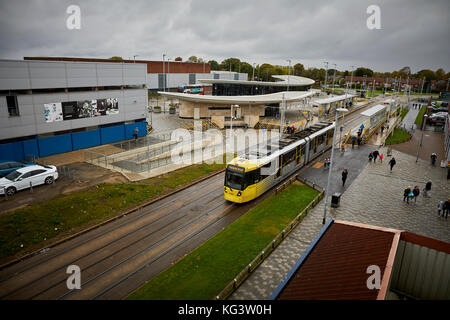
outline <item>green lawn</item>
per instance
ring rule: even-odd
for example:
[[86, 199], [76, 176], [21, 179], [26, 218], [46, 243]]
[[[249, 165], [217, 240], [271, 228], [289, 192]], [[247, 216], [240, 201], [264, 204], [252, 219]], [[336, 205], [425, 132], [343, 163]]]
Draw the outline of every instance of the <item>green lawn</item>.
[[411, 137], [409, 133], [403, 130], [396, 128], [394, 130], [394, 134], [389, 136], [386, 140], [386, 145], [390, 145], [402, 143], [408, 141]]
[[401, 111], [401, 119], [403, 120], [406, 115], [409, 111], [409, 109], [405, 108]]
[[185, 300], [189, 299], [200, 300], [212, 299], [245, 267], [272, 241], [274, 237], [282, 231], [317, 195], [317, 191], [305, 185], [293, 184], [277, 195], [272, 195], [229, 226], [178, 262], [148, 282], [142, 287], [127, 298], [132, 300], [136, 299], [167, 300]]
[[423, 105], [419, 111], [419, 112], [416, 118], [415, 123], [416, 125], [421, 126], [422, 126], [422, 119], [424, 114], [425, 114], [427, 107], [426, 105]]
[[144, 201], [152, 198], [181, 186], [210, 173], [224, 168], [225, 164], [199, 164], [180, 169], [161, 176], [145, 180], [135, 184], [101, 184], [85, 190], [77, 191], [69, 195], [59, 197], [26, 207], [0, 216], [0, 261], [7, 257], [20, 253], [34, 250], [51, 243], [53, 238], [65, 236], [115, 216], [122, 211], [133, 207]]

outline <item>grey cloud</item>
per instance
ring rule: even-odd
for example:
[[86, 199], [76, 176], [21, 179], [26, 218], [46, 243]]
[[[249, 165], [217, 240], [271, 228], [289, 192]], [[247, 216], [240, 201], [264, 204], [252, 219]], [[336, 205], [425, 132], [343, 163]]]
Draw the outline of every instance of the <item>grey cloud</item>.
[[[450, 28], [449, 15], [450, 2], [446, 0], [438, 1], [401, 0], [393, 1], [381, 0], [376, 3], [372, 0], [326, 1], [311, 1], [283, 0], [279, 1], [243, 0], [215, 1], [211, 0], [119, 1], [59, 1], [55, 0], [19, 1], [1, 1], [0, 6], [0, 58], [21, 59], [25, 56], [63, 56], [106, 57], [118, 55], [128, 58], [136, 54], [142, 59], [161, 59], [164, 52], [171, 58], [181, 56], [185, 59], [191, 55], [220, 61], [229, 57], [237, 57], [244, 61], [260, 63], [286, 64], [286, 59], [303, 63], [307, 66], [324, 67], [323, 61], [337, 64], [339, 69], [350, 69], [351, 65], [366, 66], [379, 71], [389, 71], [409, 65], [414, 72], [424, 68], [436, 69], [441, 67], [450, 72], [448, 32]], [[82, 29], [70, 31], [66, 27], [66, 8], [71, 4], [79, 4], [81, 8]], [[381, 7], [382, 30], [368, 30], [366, 26], [366, 7], [375, 3]]]

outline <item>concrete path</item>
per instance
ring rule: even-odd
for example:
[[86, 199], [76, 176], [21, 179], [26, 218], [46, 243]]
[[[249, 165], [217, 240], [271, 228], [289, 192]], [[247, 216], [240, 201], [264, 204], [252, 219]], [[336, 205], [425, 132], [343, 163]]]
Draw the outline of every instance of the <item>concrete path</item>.
[[[446, 170], [439, 167], [432, 167], [427, 161], [419, 160], [417, 164], [413, 156], [393, 150], [393, 155], [396, 159], [397, 163], [391, 174], [387, 162], [391, 159], [386, 157], [383, 163], [366, 163], [360, 175], [353, 180], [341, 198], [341, 204], [339, 208], [331, 208], [327, 218], [331, 218], [409, 231], [415, 233], [444, 241], [450, 242], [450, 221], [437, 216], [437, 205], [439, 200], [447, 199], [450, 192], [446, 176]], [[321, 201], [289, 235], [280, 245], [233, 294], [229, 299], [268, 299], [323, 226], [322, 221], [325, 201]], [[418, 185], [422, 189], [429, 179], [433, 184], [430, 198], [424, 198], [421, 193], [416, 203], [407, 203], [402, 201], [402, 195], [405, 187]], [[340, 180], [340, 176], [333, 175], [334, 180]], [[379, 151], [386, 154], [386, 147]]]

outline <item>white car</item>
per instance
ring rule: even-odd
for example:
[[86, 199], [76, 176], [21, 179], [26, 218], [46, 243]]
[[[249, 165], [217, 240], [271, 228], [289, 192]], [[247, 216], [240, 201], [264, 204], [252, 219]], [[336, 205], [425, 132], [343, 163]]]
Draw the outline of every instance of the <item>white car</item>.
[[30, 188], [30, 182], [34, 188], [34, 186], [45, 184], [52, 184], [54, 180], [58, 179], [58, 175], [57, 168], [52, 165], [47, 165], [43, 166], [39, 165], [26, 166], [28, 167], [21, 168], [10, 173], [4, 177], [0, 179], [0, 195], [6, 194], [10, 196], [14, 195], [18, 191], [23, 189]]

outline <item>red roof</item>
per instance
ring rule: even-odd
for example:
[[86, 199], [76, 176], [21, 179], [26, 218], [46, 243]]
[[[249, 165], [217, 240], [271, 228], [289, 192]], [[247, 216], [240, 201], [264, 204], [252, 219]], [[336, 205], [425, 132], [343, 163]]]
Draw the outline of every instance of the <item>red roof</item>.
[[[400, 231], [335, 221], [327, 229], [314, 248], [284, 286], [276, 299], [285, 300], [331, 300], [356, 300], [360, 299], [367, 300], [383, 299], [392, 267], [394, 257], [400, 235]], [[367, 267], [375, 264], [380, 267], [382, 280], [381, 297], [379, 297], [380, 289], [367, 289], [367, 279], [372, 275], [367, 273]]]

